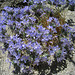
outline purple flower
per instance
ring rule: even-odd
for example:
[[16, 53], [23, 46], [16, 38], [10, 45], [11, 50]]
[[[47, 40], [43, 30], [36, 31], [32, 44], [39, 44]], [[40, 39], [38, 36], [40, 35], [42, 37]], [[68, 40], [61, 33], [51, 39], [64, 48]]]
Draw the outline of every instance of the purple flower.
[[15, 63], [17, 63], [18, 66], [19, 64], [19, 60], [16, 59], [12, 61]]
[[19, 6], [18, 8], [14, 8], [13, 10], [15, 14], [18, 14], [20, 9]]
[[22, 44], [22, 46], [25, 50], [26, 47], [26, 44]]
[[42, 33], [46, 32], [45, 31], [45, 29], [42, 25], [38, 25], [40, 26], [36, 26], [38, 27], [38, 31], [40, 31]]
[[37, 39], [41, 37], [42, 33], [36, 33], [36, 37]]
[[54, 52], [55, 52], [61, 49], [59, 47], [57, 44], [57, 46], [53, 46], [53, 48], [52, 48]]
[[66, 49], [64, 48], [62, 48], [62, 51], [61, 56], [65, 56], [67, 53]]
[[47, 26], [47, 28], [53, 30], [53, 26], [49, 26], [51, 25]]
[[53, 31], [53, 33], [57, 33], [56, 28], [54, 28]]
[[26, 68], [26, 65], [23, 64], [25, 63], [21, 63], [20, 65], [21, 71], [25, 70], [23, 69]]
[[35, 58], [35, 60], [33, 64], [37, 65], [38, 66], [40, 61], [39, 58]]
[[30, 61], [29, 56], [22, 56], [21, 59], [22, 62], [23, 60], [26, 64], [27, 59], [28, 60]]
[[5, 10], [9, 9], [8, 8], [8, 6], [4, 7]]
[[48, 41], [47, 36], [45, 35], [41, 36], [44, 38], [40, 41]]
[[46, 21], [51, 22], [53, 19], [53, 17], [48, 17], [50, 18]]
[[47, 61], [48, 65], [51, 65], [51, 60], [49, 60]]
[[28, 28], [25, 32], [26, 34], [32, 36], [30, 37], [35, 37], [36, 33], [37, 33], [35, 28], [34, 27], [30, 27], [30, 31]]
[[62, 48], [61, 52], [59, 57], [57, 57], [57, 61], [60, 62], [63, 60], [67, 60], [65, 58], [65, 56], [67, 53], [66, 49], [64, 48]]
[[13, 25], [13, 22], [15, 21], [11, 21], [10, 19], [8, 20], [7, 21], [7, 25], [9, 26]]
[[39, 0], [34, 0], [34, 3], [39, 3], [41, 1]]
[[47, 34], [49, 34], [50, 31], [49, 30], [45, 30], [44, 35]]
[[49, 35], [44, 35], [43, 33], [42, 38], [41, 42], [42, 41], [49, 41], [47, 40], [52, 39], [52, 35], [47, 34]]
[[20, 54], [19, 54], [15, 56], [17, 60], [20, 59]]
[[5, 29], [6, 29], [6, 25], [3, 25], [2, 28]]
[[40, 55], [44, 52], [43, 51], [39, 49], [40, 50], [35, 51], [38, 52], [36, 53]]
[[41, 59], [42, 63], [43, 62], [47, 61], [47, 56], [43, 57]]
[[24, 0], [23, 3], [27, 2], [28, 1]]
[[69, 4], [71, 5], [75, 4], [75, 0], [69, 0]]
[[56, 0], [50, 0], [52, 3], [52, 5], [55, 1]]
[[48, 50], [50, 55], [54, 55], [56, 53], [52, 50]]
[[22, 9], [21, 10], [21, 11], [26, 12], [27, 10], [31, 10], [32, 9], [28, 6], [26, 6]]
[[41, 4], [42, 3], [47, 0], [41, 0]]
[[28, 18], [32, 20], [32, 23], [34, 21], [35, 23], [36, 19], [34, 17], [30, 17]]
[[35, 50], [31, 49], [30, 52], [33, 52]]
[[71, 27], [69, 31], [71, 32], [75, 32], [75, 27], [74, 25], [72, 29]]
[[14, 50], [12, 54], [14, 55], [12, 56], [15, 56], [16, 58], [17, 54]]

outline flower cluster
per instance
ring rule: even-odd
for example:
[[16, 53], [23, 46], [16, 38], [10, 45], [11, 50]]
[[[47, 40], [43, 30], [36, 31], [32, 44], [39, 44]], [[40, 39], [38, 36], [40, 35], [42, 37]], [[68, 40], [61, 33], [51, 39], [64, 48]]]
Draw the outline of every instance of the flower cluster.
[[[8, 56], [10, 59], [12, 64], [18, 66], [19, 66], [21, 72], [27, 72], [32, 70], [36, 66], [38, 66], [40, 62], [47, 62], [49, 66], [50, 65], [51, 65], [54, 60], [55, 57], [57, 61], [57, 62], [61, 62], [62, 60], [66, 60], [66, 56], [68, 53], [68, 51], [72, 52], [73, 48], [73, 46], [71, 40], [72, 39], [67, 39], [67, 34], [70, 33], [70, 27], [65, 23], [61, 23], [62, 20], [59, 21], [58, 17], [47, 15], [54, 12], [49, 8], [47, 7], [44, 8], [44, 4], [43, 3], [47, 1], [45, 0], [28, 0], [30, 1], [24, 0], [24, 4], [26, 2], [32, 3], [28, 6], [16, 8], [12, 7], [7, 7], [9, 6], [4, 7], [4, 9], [1, 13], [0, 20], [0, 42], [2, 42], [4, 43], [5, 51], [8, 51]], [[7, 26], [11, 29], [14, 34], [13, 36], [8, 34], [6, 28]], [[49, 1], [53, 2], [58, 3], [58, 0], [51, 0]], [[37, 4], [41, 2], [40, 6]], [[64, 0], [59, 0], [60, 1], [66, 1]], [[61, 4], [60, 2], [59, 4]]]
[[[7, 19], [6, 19], [7, 14], [5, 12], [2, 12], [2, 14], [0, 14], [0, 42], [4, 42], [5, 41], [5, 38], [7, 36], [7, 33], [6, 33], [6, 21]], [[6, 35], [6, 36], [5, 35]]]
[[74, 5], [75, 4], [75, 0], [68, 0], [70, 5]]
[[63, 5], [67, 3], [69, 3], [71, 5], [75, 4], [75, 0], [28, 0], [30, 1], [24, 0], [23, 3], [27, 3], [34, 4], [40, 4], [38, 3], [44, 4], [46, 2], [53, 4], [56, 4], [56, 6], [59, 5]]

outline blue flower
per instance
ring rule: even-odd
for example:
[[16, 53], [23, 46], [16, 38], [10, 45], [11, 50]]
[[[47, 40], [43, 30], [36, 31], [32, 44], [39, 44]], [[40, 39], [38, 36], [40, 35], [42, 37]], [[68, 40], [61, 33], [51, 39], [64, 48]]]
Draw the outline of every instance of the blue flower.
[[53, 17], [48, 17], [50, 18], [46, 21], [51, 22], [53, 19]]
[[16, 50], [13, 50], [12, 55], [16, 57], [17, 55], [18, 54], [14, 51]]
[[35, 60], [33, 64], [37, 65], [38, 66], [40, 61], [39, 58], [35, 58]]
[[50, 31], [49, 30], [45, 30], [44, 35], [47, 34], [48, 35]]
[[36, 33], [36, 37], [37, 39], [41, 37], [42, 33]]
[[42, 3], [47, 0], [41, 0], [41, 4]]
[[15, 56], [17, 60], [20, 59], [20, 54]]
[[26, 62], [26, 58], [25, 60], [26, 56], [22, 56], [21, 59], [22, 62], [23, 60], [25, 64]]
[[69, 4], [71, 5], [75, 4], [75, 0], [69, 0]]
[[19, 66], [19, 60], [16, 59], [12, 61], [14, 62], [15, 63]]
[[2, 28], [5, 29], [6, 29], [6, 25], [3, 25]]
[[47, 25], [47, 28], [53, 30], [53, 26], [49, 25], [48, 27]]
[[19, 7], [18, 8], [14, 8], [14, 10], [13, 8], [14, 14], [18, 14], [20, 9]]
[[35, 28], [31, 26], [29, 30], [28, 28], [25, 32], [26, 34], [32, 36], [30, 37], [35, 37], [37, 33], [36, 29]]
[[32, 20], [32, 22], [34, 22], [37, 20], [33, 17], [30, 17], [28, 18]]
[[30, 52], [33, 52], [35, 50], [31, 49], [30, 48]]
[[55, 1], [56, 0], [50, 0], [52, 3], [52, 5]]
[[34, 0], [34, 3], [40, 3], [40, 0]]
[[42, 63], [43, 62], [47, 61], [47, 56], [43, 57], [41, 59]]
[[24, 0], [23, 3], [27, 2], [28, 1]]
[[60, 62], [63, 60], [67, 60], [65, 58], [66, 53], [67, 55], [66, 49], [63, 48], [61, 52], [60, 57], [57, 57], [57, 61]]
[[51, 65], [51, 60], [49, 60], [47, 61], [48, 65]]
[[52, 39], [52, 35], [42, 35], [42, 40], [40, 41], [47, 41]]
[[52, 50], [49, 50], [49, 55], [54, 55], [56, 53]]
[[3, 9], [7, 10], [8, 8], [8, 6], [4, 7]]
[[13, 22], [15, 21], [11, 21], [10, 19], [8, 20], [7, 21], [7, 25], [9, 26], [13, 25]]
[[45, 29], [42, 25], [40, 25], [38, 26], [37, 24], [38, 30], [39, 31], [42, 33], [44, 33]]
[[61, 49], [59, 47], [57, 44], [57, 46], [53, 46], [53, 48], [52, 48], [54, 52], [55, 52]]
[[25, 70], [23, 69], [26, 68], [26, 65], [23, 64], [25, 63], [21, 63], [20, 65], [21, 71]]

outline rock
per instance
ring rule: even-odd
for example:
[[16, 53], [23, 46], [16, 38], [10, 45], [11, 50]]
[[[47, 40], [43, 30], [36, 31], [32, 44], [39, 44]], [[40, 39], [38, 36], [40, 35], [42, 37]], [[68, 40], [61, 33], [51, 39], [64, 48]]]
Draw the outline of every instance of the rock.
[[[7, 56], [7, 51], [4, 55], [0, 49], [0, 75], [13, 75], [12, 71], [14, 70], [13, 66], [12, 64], [10, 70], [9, 67], [10, 64], [5, 61], [8, 59]], [[0, 46], [2, 46], [2, 43], [0, 43]]]

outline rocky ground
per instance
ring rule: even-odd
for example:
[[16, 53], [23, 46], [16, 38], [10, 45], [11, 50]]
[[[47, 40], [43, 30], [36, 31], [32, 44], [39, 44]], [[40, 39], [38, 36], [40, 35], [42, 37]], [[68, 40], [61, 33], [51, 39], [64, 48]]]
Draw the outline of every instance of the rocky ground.
[[[5, 61], [8, 59], [7, 56], [7, 51], [4, 55], [1, 50], [0, 53], [0, 75], [14, 75], [12, 72], [13, 69], [14, 71], [13, 64], [9, 70], [9, 66], [10, 64]], [[73, 54], [74, 52], [73, 57], [71, 60], [67, 60], [66, 63], [67, 63], [67, 67], [65, 69], [58, 72], [54, 74], [51, 75], [75, 75], [75, 49], [74, 47], [74, 51]], [[75, 22], [75, 11], [71, 11], [67, 9], [69, 8], [66, 8], [63, 12], [65, 15], [67, 23], [69, 20], [73, 20], [73, 22], [71, 26], [73, 28], [74, 28]], [[1, 2], [0, 4], [1, 4], [1, 8], [2, 6], [3, 8], [3, 4], [2, 4], [1, 3], [3, 2]], [[33, 72], [36, 73], [34, 75], [37, 75], [37, 71]], [[2, 44], [3, 43], [0, 43], [0, 47]], [[75, 48], [75, 44], [74, 42], [74, 46]], [[7, 4], [7, 3], [8, 2], [4, 3]], [[32, 75], [34, 74], [30, 74]], [[43, 73], [42, 75], [44, 75]], [[49, 73], [49, 75], [50, 75], [50, 74]]]

